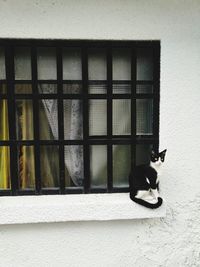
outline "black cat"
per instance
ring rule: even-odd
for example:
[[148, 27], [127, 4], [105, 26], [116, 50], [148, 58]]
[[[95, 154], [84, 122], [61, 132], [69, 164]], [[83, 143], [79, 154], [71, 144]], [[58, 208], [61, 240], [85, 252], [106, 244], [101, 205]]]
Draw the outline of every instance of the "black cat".
[[131, 173], [129, 177], [130, 195], [131, 200], [135, 202], [148, 208], [154, 209], [159, 207], [161, 206], [163, 201], [161, 197], [159, 195], [159, 177], [162, 163], [163, 163], [165, 159], [165, 155], [167, 150], [165, 148], [165, 150], [159, 153], [157, 153], [154, 151], [151, 152], [151, 156], [150, 163], [146, 165], [140, 165], [135, 167], [133, 171], [133, 173]]

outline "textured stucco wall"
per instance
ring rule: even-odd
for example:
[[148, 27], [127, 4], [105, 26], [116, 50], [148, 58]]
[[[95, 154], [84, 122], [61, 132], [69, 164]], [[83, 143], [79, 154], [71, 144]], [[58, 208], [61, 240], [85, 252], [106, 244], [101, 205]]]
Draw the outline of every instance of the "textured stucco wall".
[[84, 0], [75, 1], [37, 0], [28, 1], [24, 0], [0, 0], [0, 37], [38, 38], [111, 39], [145, 39], [161, 39], [161, 104], [160, 127], [160, 141], [161, 149], [167, 147], [168, 149], [165, 168], [161, 183], [162, 194], [168, 202], [167, 217], [163, 219], [134, 220], [101, 222], [86, 222], [0, 226], [0, 266], [110, 266], [154, 266], [181, 266], [200, 266], [200, 175], [199, 160], [200, 144], [199, 140], [200, 132], [199, 120], [200, 114], [200, 106], [199, 102], [200, 94], [200, 1], [186, 0], [151, 1], [137, 0], [94, 1]]

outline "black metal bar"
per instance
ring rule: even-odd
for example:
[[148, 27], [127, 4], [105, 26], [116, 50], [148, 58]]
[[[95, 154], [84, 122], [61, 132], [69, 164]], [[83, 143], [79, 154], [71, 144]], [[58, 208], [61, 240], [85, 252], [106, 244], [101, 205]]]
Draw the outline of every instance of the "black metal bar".
[[136, 165], [136, 124], [137, 113], [136, 106], [136, 82], [137, 64], [136, 55], [136, 51], [135, 47], [132, 47], [131, 54], [131, 135], [132, 139], [131, 150], [131, 171], [132, 173]]
[[[107, 86], [108, 90], [107, 95], [107, 135], [109, 140], [112, 140], [112, 48], [110, 47], [108, 47], [107, 52]], [[112, 144], [111, 144], [107, 146], [107, 188], [108, 192], [112, 192], [113, 182], [113, 155]]]
[[6, 75], [7, 84], [8, 102], [8, 110], [9, 130], [9, 139], [15, 142], [10, 143], [10, 163], [11, 181], [11, 185], [12, 195], [16, 195], [19, 188], [18, 177], [18, 166], [17, 161], [18, 163], [17, 157], [18, 153], [16, 141], [16, 113], [14, 91], [14, 85], [12, 82], [14, 79], [14, 48], [11, 46], [7, 46], [5, 50]]
[[84, 152], [84, 192], [89, 194], [90, 190], [90, 148], [88, 143], [89, 131], [89, 110], [88, 91], [88, 52], [86, 47], [82, 47], [82, 74], [83, 94], [83, 136], [84, 144], [83, 148]]
[[[96, 145], [100, 144], [101, 145], [106, 145], [111, 144], [109, 145], [116, 144], [129, 144], [133, 143], [133, 138], [130, 136], [125, 136], [127, 137], [122, 136], [118, 136], [118, 137], [111, 139], [104, 138], [100, 138], [84, 140], [40, 140], [39, 144], [42, 145], [82, 145], [87, 144]], [[32, 146], [39, 142], [33, 140], [28, 141], [18, 140], [17, 141], [13, 140], [8, 140], [10, 141], [0, 141], [0, 146], [8, 146], [12, 145], [16, 143], [17, 145]], [[137, 135], [136, 138], [135, 142], [138, 143], [155, 143], [159, 140], [158, 139], [153, 137], [153, 135], [146, 137], [148, 136], [142, 135]]]
[[34, 135], [34, 152], [35, 172], [35, 186], [36, 194], [41, 194], [41, 181], [40, 162], [40, 147], [39, 143], [40, 139], [39, 128], [39, 104], [38, 95], [39, 95], [37, 83], [37, 54], [36, 47], [32, 46], [31, 49], [31, 58], [32, 76], [32, 80], [33, 100], [33, 115]]
[[[62, 49], [61, 47], [57, 47], [57, 71], [58, 91], [58, 131], [59, 135], [58, 139], [62, 141], [63, 139], [64, 141], [64, 125], [63, 106], [63, 91], [62, 82], [63, 74], [62, 55]], [[59, 145], [59, 172], [60, 186], [60, 190], [61, 194], [64, 194], [65, 190], [65, 171], [64, 146], [61, 142]]]
[[153, 71], [154, 89], [154, 93], [153, 112], [153, 135], [156, 140], [157, 138], [157, 143], [155, 144], [153, 148], [156, 150], [160, 149], [159, 148], [159, 115], [160, 109], [159, 111], [160, 93], [160, 43], [156, 43], [153, 47]]

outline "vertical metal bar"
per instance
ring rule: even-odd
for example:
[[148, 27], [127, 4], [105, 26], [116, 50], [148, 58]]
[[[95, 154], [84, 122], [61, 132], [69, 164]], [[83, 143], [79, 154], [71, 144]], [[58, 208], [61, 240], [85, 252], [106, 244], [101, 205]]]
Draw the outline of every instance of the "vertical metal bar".
[[8, 107], [9, 127], [9, 139], [15, 142], [11, 142], [10, 149], [10, 158], [11, 178], [11, 185], [12, 195], [16, 195], [19, 188], [18, 177], [18, 172], [17, 155], [18, 155], [17, 151], [16, 134], [16, 111], [14, 87], [14, 49], [12, 45], [8, 45], [6, 48], [5, 52], [6, 70], [6, 76], [8, 95]]
[[64, 153], [64, 143], [63, 145], [64, 137], [64, 125], [63, 106], [63, 86], [62, 82], [63, 78], [63, 74], [62, 55], [62, 49], [61, 47], [57, 47], [57, 72], [58, 100], [58, 124], [59, 142], [59, 169], [60, 189], [60, 193], [63, 194], [64, 194], [65, 190], [65, 172]]
[[88, 91], [88, 54], [87, 47], [83, 47], [82, 50], [82, 74], [83, 94], [83, 130], [84, 150], [84, 192], [89, 194], [90, 190], [90, 149], [88, 141], [89, 133], [89, 110]]
[[[113, 48], [109, 47], [107, 49], [107, 135], [109, 140], [111, 141], [112, 139], [112, 49]], [[108, 192], [112, 192], [113, 188], [113, 145], [109, 143], [107, 147], [107, 188]]]
[[136, 165], [136, 124], [136, 118], [137, 114], [136, 107], [136, 82], [137, 76], [136, 78], [137, 64], [136, 47], [133, 46], [131, 50], [131, 136], [132, 140], [131, 147], [131, 173]]
[[33, 46], [31, 48], [31, 58], [32, 76], [32, 80], [33, 100], [33, 115], [34, 135], [34, 143], [35, 143], [34, 148], [34, 152], [35, 170], [35, 189], [37, 194], [41, 194], [41, 181], [40, 162], [40, 145], [39, 126], [39, 96], [37, 82], [37, 53], [36, 48], [37, 47]]
[[154, 147], [153, 147], [156, 151], [159, 150], [159, 115], [160, 109], [159, 111], [160, 93], [160, 42], [158, 42], [154, 44], [153, 49], [153, 72], [154, 90], [153, 109], [153, 135], [155, 140]]

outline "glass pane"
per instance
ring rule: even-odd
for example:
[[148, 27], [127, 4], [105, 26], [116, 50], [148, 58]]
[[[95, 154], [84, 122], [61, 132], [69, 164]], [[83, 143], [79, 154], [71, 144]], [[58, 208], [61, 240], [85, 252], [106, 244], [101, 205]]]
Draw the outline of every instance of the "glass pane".
[[113, 145], [113, 185], [116, 187], [127, 187], [129, 186], [129, 182], [128, 179], [131, 169], [131, 146], [129, 145]]
[[31, 80], [32, 75], [31, 74], [31, 59], [30, 48], [22, 47], [17, 47], [19, 48], [15, 48], [14, 65], [15, 63], [15, 79], [18, 80]]
[[142, 49], [137, 49], [137, 80], [152, 80], [153, 78], [153, 53], [152, 49], [140, 48]]
[[9, 140], [9, 132], [8, 115], [8, 109], [7, 100], [0, 100], [0, 140]]
[[40, 149], [40, 166], [41, 174], [42, 186], [43, 188], [47, 188], [58, 187], [59, 185], [59, 148], [60, 147], [51, 145], [49, 146], [41, 146]]
[[131, 83], [129, 82], [113, 82], [113, 94], [130, 94], [131, 92]]
[[107, 146], [105, 145], [93, 145], [91, 146], [90, 147], [90, 167], [91, 183], [91, 187], [106, 187], [107, 185]]
[[35, 186], [35, 171], [34, 152], [34, 147], [32, 146], [20, 146], [18, 149], [18, 170], [19, 184], [19, 188], [24, 189], [30, 188], [34, 188]]
[[44, 94], [56, 94], [57, 92], [57, 84], [39, 84], [38, 87], [39, 93]]
[[6, 79], [5, 64], [5, 57], [4, 50], [1, 46], [0, 49], [0, 80]]
[[7, 92], [7, 88], [6, 84], [0, 84], [0, 94], [6, 94]]
[[83, 126], [82, 107], [82, 100], [65, 100], [63, 101], [64, 117], [64, 137], [66, 140], [81, 139], [83, 138]]
[[32, 140], [33, 138], [33, 115], [32, 100], [16, 100], [16, 129], [17, 139], [20, 140]]
[[107, 80], [107, 68], [106, 53], [105, 49], [100, 49], [96, 48], [98, 49], [90, 49], [88, 55], [88, 72], [89, 80]]
[[136, 92], [139, 94], [148, 94], [153, 93], [153, 86], [152, 85], [144, 84], [138, 84], [136, 87]]
[[151, 99], [137, 99], [136, 102], [136, 110], [137, 114], [136, 119], [136, 129], [137, 135], [151, 135], [153, 132], [153, 100]]
[[63, 51], [63, 79], [66, 80], [82, 80], [82, 70], [81, 57], [81, 53], [80, 49], [66, 48]]
[[7, 146], [0, 146], [0, 189], [9, 189], [10, 187], [10, 179], [11, 181], [10, 172], [10, 148]]
[[70, 83], [66, 84], [63, 84], [63, 93], [66, 94], [78, 94], [82, 93], [82, 84], [80, 83]]
[[112, 126], [113, 131], [113, 135], [130, 135], [131, 133], [131, 100], [129, 99], [116, 99], [118, 100], [113, 100], [113, 108], [112, 106], [113, 114], [113, 128]]
[[58, 139], [58, 119], [57, 104], [57, 100], [55, 99], [43, 99], [39, 101], [39, 125], [40, 139], [43, 140], [51, 140]]
[[57, 79], [57, 71], [56, 56], [56, 52], [55, 48], [39, 48], [38, 51], [37, 57], [38, 75], [38, 79], [41, 80], [53, 80]]
[[89, 134], [92, 135], [106, 135], [107, 133], [107, 100], [89, 100]]
[[70, 146], [65, 146], [65, 186], [68, 187], [79, 186], [83, 187], [84, 172], [83, 153], [83, 146], [75, 145], [68, 145]]
[[102, 81], [101, 82], [99, 81], [89, 81], [88, 90], [90, 94], [106, 94], [107, 92], [107, 83]]
[[137, 144], [139, 145], [136, 145], [136, 165], [147, 164], [150, 162], [150, 154], [152, 149], [152, 145], [141, 144]]
[[32, 92], [32, 85], [30, 84], [16, 84], [15, 87], [15, 93], [18, 94], [31, 94]]
[[118, 49], [114, 49], [113, 52], [113, 80], [131, 80], [131, 54], [129, 49], [124, 48], [120, 48]]

